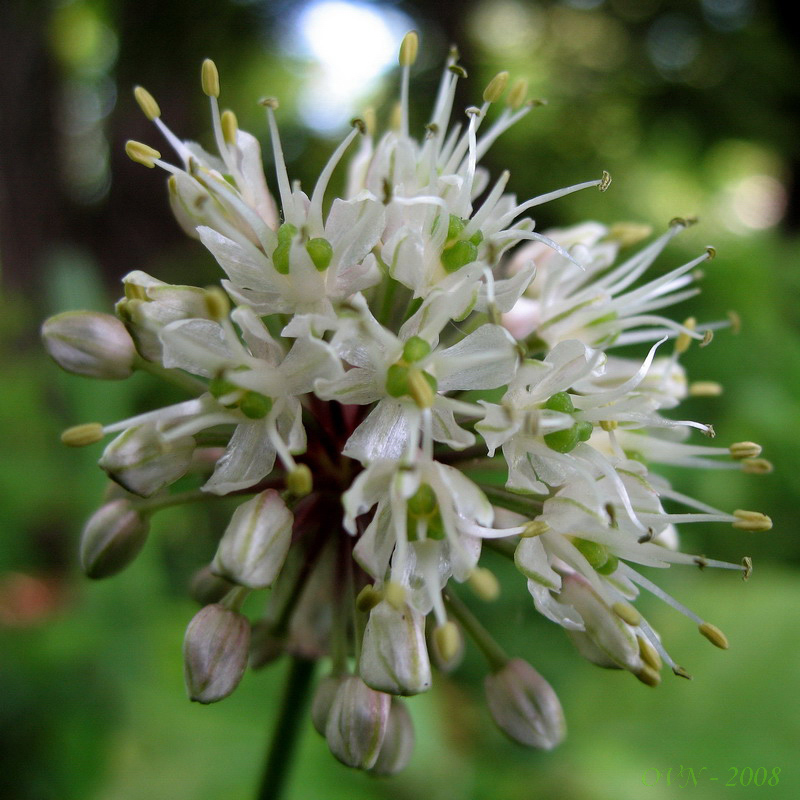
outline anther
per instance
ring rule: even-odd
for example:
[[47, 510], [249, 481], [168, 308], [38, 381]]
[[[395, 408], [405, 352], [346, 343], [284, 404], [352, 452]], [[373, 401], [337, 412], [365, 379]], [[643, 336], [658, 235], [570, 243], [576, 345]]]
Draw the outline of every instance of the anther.
[[674, 665], [672, 668], [673, 672], [676, 676], [681, 677], [688, 680], [693, 680], [692, 676], [686, 669], [679, 665]]
[[[687, 332], [683, 331], [678, 335], [675, 344], [675, 352], [681, 354], [687, 351], [690, 345], [692, 338]], [[696, 319], [693, 317], [689, 317], [683, 323], [685, 328], [692, 331], [696, 328]]]
[[483, 96], [484, 102], [493, 103], [500, 99], [507, 86], [510, 74], [506, 71], [502, 71], [493, 77], [487, 85], [484, 91]]
[[634, 674], [640, 681], [646, 685], [654, 688], [658, 686], [661, 681], [660, 673], [654, 669], [647, 665], [644, 665], [640, 671]]
[[736, 311], [730, 310], [726, 313], [730, 323], [732, 333], [737, 334], [741, 331], [741, 319], [739, 315]]
[[375, 589], [373, 585], [367, 583], [361, 590], [356, 598], [355, 604], [358, 610], [362, 612], [368, 612], [378, 604], [383, 598], [383, 593]]
[[652, 226], [640, 223], [622, 222], [611, 226], [608, 233], [607, 238], [615, 241], [619, 243], [620, 247], [630, 247], [642, 241], [651, 235], [652, 231]]
[[414, 64], [417, 58], [419, 43], [419, 37], [417, 31], [409, 31], [404, 37], [402, 41], [399, 53], [399, 65], [402, 67], [409, 67]]
[[375, 108], [369, 107], [363, 110], [362, 118], [365, 124], [367, 133], [372, 136], [375, 132], [377, 123], [376, 120]]
[[643, 661], [654, 670], [658, 672], [663, 668], [662, 660], [656, 649], [652, 645], [652, 644], [643, 637], [638, 637], [639, 651]]
[[224, 140], [228, 144], [235, 145], [238, 128], [238, 122], [235, 113], [230, 110], [226, 110], [222, 113], [220, 122]]
[[408, 393], [414, 400], [418, 407], [423, 409], [432, 407], [435, 397], [434, 391], [422, 372], [416, 369], [411, 369], [408, 373]]
[[602, 193], [606, 191], [609, 187], [612, 181], [611, 174], [607, 171], [603, 169], [601, 181], [598, 186], [598, 190]]
[[205, 292], [205, 297], [204, 297], [206, 308], [211, 318], [216, 321], [220, 321], [228, 317], [230, 310], [230, 302], [228, 297], [222, 289], [218, 287], [209, 287]]
[[287, 474], [286, 485], [289, 492], [296, 498], [301, 498], [310, 494], [313, 488], [313, 478], [310, 468], [305, 464], [299, 464]]
[[262, 106], [276, 111], [279, 107], [279, 102], [277, 98], [273, 97], [267, 97], [261, 99], [257, 102]]
[[145, 144], [134, 140], [127, 140], [125, 147], [125, 151], [130, 159], [149, 168], [154, 168], [156, 160], [161, 158], [160, 152]]
[[743, 441], [730, 445], [729, 450], [732, 458], [739, 460], [740, 459], [751, 459], [760, 456], [762, 451], [762, 447], [756, 443], [748, 441]]
[[531, 538], [542, 535], [550, 530], [549, 524], [543, 520], [532, 520], [525, 525], [524, 529], [520, 535], [523, 538]]
[[471, 589], [478, 597], [485, 601], [490, 602], [495, 600], [499, 597], [500, 591], [500, 585], [498, 580], [494, 574], [489, 569], [481, 567], [475, 567], [469, 575], [468, 581]]
[[752, 559], [746, 555], [742, 560], [742, 564], [743, 570], [742, 580], [745, 581], [749, 580], [753, 570]]
[[507, 105], [513, 110], [519, 109], [525, 101], [528, 90], [528, 81], [523, 78], [519, 78], [514, 82], [507, 98]]
[[66, 445], [73, 447], [83, 447], [101, 441], [104, 435], [103, 426], [99, 423], [87, 423], [67, 428], [61, 435], [61, 442]]
[[449, 71], [454, 74], [461, 78], [465, 79], [468, 77], [468, 73], [464, 68], [457, 64], [453, 64], [448, 67]]
[[618, 426], [618, 422], [615, 420], [603, 420], [599, 423], [602, 430], [608, 432], [616, 430]]
[[710, 344], [714, 337], [713, 331], [710, 329], [704, 330], [703, 338], [698, 347], [704, 348]]
[[732, 513], [737, 519], [732, 524], [734, 528], [754, 532], [763, 532], [771, 530], [772, 526], [772, 521], [769, 516], [759, 512], [746, 510], [737, 509]]
[[704, 621], [699, 627], [699, 632], [713, 644], [720, 649], [729, 649], [729, 644], [727, 638], [721, 630], [712, 624]]
[[368, 129], [365, 121], [358, 117], [354, 117], [350, 122], [351, 126], [357, 128], [360, 134], [365, 135]]
[[160, 108], [158, 104], [151, 94], [143, 86], [136, 86], [134, 89], [134, 98], [147, 119], [151, 121], [161, 116]]
[[716, 248], [712, 246], [708, 246], [705, 248], [708, 259], [708, 260], [712, 260], [716, 255]]
[[203, 92], [208, 96], [218, 98], [220, 93], [219, 75], [216, 65], [212, 59], [204, 59], [201, 70], [201, 84]]
[[384, 597], [388, 603], [398, 610], [402, 610], [406, 602], [406, 591], [404, 587], [395, 581], [390, 580], [386, 584], [384, 590]]
[[631, 605], [620, 601], [613, 604], [611, 607], [615, 614], [628, 624], [632, 626], [636, 626], [640, 624], [642, 620], [641, 616], [637, 610]]
[[445, 663], [450, 661], [457, 656], [461, 648], [461, 634], [457, 625], [453, 621], [448, 621], [434, 629], [433, 634], [434, 641], [440, 655]]
[[689, 386], [689, 395], [695, 397], [705, 397], [720, 396], [723, 392], [723, 388], [720, 383], [712, 381], [694, 381]]

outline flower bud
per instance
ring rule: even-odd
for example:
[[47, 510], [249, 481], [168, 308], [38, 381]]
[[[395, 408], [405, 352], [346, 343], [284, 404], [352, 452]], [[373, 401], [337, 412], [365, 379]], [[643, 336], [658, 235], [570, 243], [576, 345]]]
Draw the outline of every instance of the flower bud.
[[98, 464], [106, 471], [110, 478], [132, 493], [145, 497], [149, 497], [184, 475], [190, 465], [195, 445], [194, 437], [186, 436], [168, 442], [151, 423], [127, 429], [113, 440], [106, 448]]
[[326, 726], [335, 697], [347, 676], [343, 675], [328, 675], [320, 681], [315, 690], [311, 707], [311, 718], [314, 728], [320, 735], [325, 736]]
[[391, 699], [389, 695], [369, 688], [358, 676], [347, 676], [341, 683], [332, 702], [325, 729], [326, 739], [333, 755], [345, 765], [360, 769], [368, 769], [374, 766], [386, 733]]
[[118, 499], [104, 505], [91, 516], [83, 530], [80, 543], [80, 559], [82, 568], [88, 577], [97, 579], [111, 576], [122, 570], [135, 559], [142, 548], [147, 537], [149, 526], [147, 520], [133, 508], [128, 499]]
[[254, 589], [261, 589], [270, 586], [282, 567], [290, 546], [293, 521], [293, 516], [275, 489], [269, 489], [260, 493], [236, 509], [220, 542], [212, 566], [213, 572], [241, 585]]
[[189, 588], [190, 597], [203, 606], [221, 601], [229, 591], [235, 588], [234, 584], [222, 577], [214, 574], [209, 566], [205, 566], [193, 575]]
[[512, 739], [527, 746], [549, 750], [558, 745], [565, 737], [566, 727], [563, 711], [555, 692], [546, 680], [529, 664], [521, 659], [510, 659], [503, 668], [485, 678], [485, 689], [488, 706], [495, 723]]
[[89, 377], [112, 380], [123, 379], [131, 375], [133, 370], [133, 363], [136, 353], [133, 341], [122, 323], [111, 315], [86, 311], [63, 312], [50, 318], [43, 324], [41, 332], [45, 348], [50, 356], [65, 370], [72, 373]]
[[429, 689], [432, 681], [430, 663], [425, 641], [424, 620], [421, 614], [406, 604], [397, 609], [387, 601], [382, 601], [371, 611], [364, 635], [359, 666], [359, 672], [364, 681], [374, 689], [396, 695], [414, 695]]
[[387, 776], [396, 774], [403, 770], [409, 763], [414, 747], [414, 731], [412, 719], [404, 703], [396, 698], [392, 698], [386, 733], [377, 760], [369, 772], [373, 774]]
[[218, 701], [231, 694], [240, 681], [247, 665], [250, 635], [249, 621], [241, 614], [217, 603], [205, 607], [195, 615], [187, 627], [183, 646], [185, 683], [191, 700], [206, 704]]
[[638, 641], [633, 629], [611, 608], [603, 601], [586, 580], [576, 574], [564, 576], [558, 599], [565, 604], [573, 606], [583, 619], [585, 631], [567, 631], [571, 638], [575, 641], [580, 653], [589, 660], [601, 666], [609, 666], [608, 661], [639, 675], [644, 665], [640, 656]]

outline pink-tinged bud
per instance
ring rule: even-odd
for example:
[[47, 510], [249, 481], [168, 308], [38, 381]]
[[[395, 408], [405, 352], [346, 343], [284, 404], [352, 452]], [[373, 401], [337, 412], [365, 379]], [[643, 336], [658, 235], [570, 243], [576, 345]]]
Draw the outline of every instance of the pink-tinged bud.
[[191, 700], [206, 704], [223, 699], [232, 693], [240, 681], [247, 665], [250, 639], [250, 624], [246, 617], [218, 603], [207, 606], [197, 613], [187, 627], [183, 646], [185, 683]]
[[530, 664], [521, 659], [511, 659], [503, 668], [485, 678], [485, 689], [488, 706], [495, 723], [512, 739], [522, 744], [539, 749], [552, 749], [564, 739], [566, 732], [566, 723], [561, 705], [552, 687]]
[[131, 504], [128, 499], [117, 499], [104, 505], [89, 518], [83, 530], [80, 543], [80, 560], [82, 568], [88, 577], [96, 579], [108, 577], [119, 572], [135, 559], [145, 543], [149, 528], [148, 522]]
[[383, 600], [371, 612], [364, 634], [358, 672], [365, 682], [374, 689], [396, 695], [413, 695], [429, 690], [432, 680], [430, 662], [425, 640], [424, 617], [405, 603], [397, 608], [389, 602]]
[[290, 546], [293, 521], [293, 516], [275, 489], [268, 489], [239, 506], [234, 512], [220, 543], [212, 565], [213, 572], [238, 584], [255, 589], [267, 588], [273, 583], [285, 560]]
[[190, 466], [195, 444], [193, 437], [187, 436], [172, 440], [166, 440], [151, 423], [127, 429], [113, 440], [106, 448], [98, 463], [108, 473], [109, 477], [129, 491], [143, 497], [148, 497], [183, 476]]
[[397, 774], [407, 766], [412, 756], [415, 738], [413, 724], [411, 717], [404, 703], [396, 698], [392, 698], [387, 728], [377, 761], [370, 771], [373, 774], [387, 776]]
[[314, 728], [320, 735], [325, 736], [326, 727], [332, 706], [337, 693], [348, 676], [344, 675], [329, 675], [322, 679], [316, 687], [312, 701], [311, 710], [311, 717]]
[[85, 311], [72, 311], [59, 314], [48, 319], [42, 326], [42, 338], [46, 350], [59, 366], [71, 373], [89, 377], [112, 380], [123, 379], [131, 375], [136, 354], [134, 343], [124, 325], [116, 318], [107, 314]]
[[326, 739], [333, 755], [345, 765], [360, 769], [369, 769], [374, 766], [384, 739], [388, 722], [391, 699], [389, 695], [369, 688], [358, 676], [347, 676], [342, 682], [332, 702], [325, 729]]

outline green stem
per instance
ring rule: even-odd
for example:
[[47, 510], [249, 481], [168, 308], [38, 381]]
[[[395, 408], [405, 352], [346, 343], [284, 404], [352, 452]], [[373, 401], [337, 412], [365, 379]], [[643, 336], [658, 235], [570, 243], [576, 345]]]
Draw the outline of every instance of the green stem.
[[535, 498], [523, 495], [516, 494], [502, 489], [481, 483], [480, 487], [492, 504], [499, 506], [511, 511], [527, 516], [532, 517], [541, 513], [544, 499]]
[[208, 391], [208, 386], [203, 382], [179, 370], [166, 368], [158, 364], [146, 360], [138, 356], [134, 364], [135, 368], [148, 373], [187, 392], [198, 397]]
[[300, 658], [294, 657], [291, 662], [286, 686], [280, 710], [274, 728], [261, 785], [256, 800], [279, 800], [283, 793], [296, 749], [301, 721], [305, 719], [305, 713], [309, 697], [309, 692], [314, 672], [315, 662]]
[[444, 597], [446, 605], [451, 613], [479, 648], [487, 660], [491, 670], [495, 672], [503, 668], [509, 662], [509, 657], [478, 619], [458, 597], [448, 590]]

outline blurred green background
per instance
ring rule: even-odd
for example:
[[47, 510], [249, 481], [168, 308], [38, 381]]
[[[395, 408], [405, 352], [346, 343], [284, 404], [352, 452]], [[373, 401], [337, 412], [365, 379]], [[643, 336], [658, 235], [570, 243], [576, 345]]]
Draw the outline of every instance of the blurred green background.
[[[307, 723], [289, 796], [296, 800], [368, 798], [638, 800], [677, 797], [800, 797], [800, 713], [796, 697], [800, 671], [800, 609], [797, 446], [800, 351], [797, 334], [800, 243], [797, 28], [788, 22], [789, 4], [736, 0], [573, 0], [569, 1], [469, 0], [455, 4], [269, 0], [76, 0], [58, 3], [6, 0], [0, 5], [0, 256], [3, 274], [0, 498], [0, 796], [23, 800], [237, 800], [253, 796], [287, 664], [248, 674], [233, 697], [211, 708], [192, 705], [185, 699], [180, 652], [183, 630], [194, 610], [184, 593], [189, 574], [210, 556], [226, 514], [174, 508], [158, 517], [145, 554], [123, 575], [95, 585], [79, 575], [74, 555], [82, 521], [100, 501], [104, 484], [95, 449], [69, 452], [57, 443], [60, 430], [79, 421], [117, 419], [171, 397], [141, 374], [123, 384], [100, 384], [62, 374], [42, 353], [37, 324], [50, 313], [73, 308], [110, 309], [123, 274], [139, 268], [170, 282], [204, 285], [216, 280], [216, 265], [202, 248], [184, 237], [169, 215], [163, 176], [127, 161], [122, 150], [127, 137], [160, 144], [133, 102], [131, 87], [141, 82], [159, 99], [165, 119], [181, 135], [210, 143], [207, 107], [199, 86], [199, 62], [213, 56], [221, 69], [224, 104], [236, 109], [241, 125], [267, 141], [258, 98], [276, 94], [291, 175], [309, 185], [351, 117], [369, 104], [388, 108], [396, 93], [395, 53], [404, 30], [418, 28], [423, 42], [412, 97], [420, 129], [449, 43], [457, 42], [471, 79], [461, 83], [457, 108], [476, 102], [486, 81], [500, 68], [530, 79], [532, 95], [549, 100], [503, 137], [484, 161], [494, 172], [510, 167], [514, 192], [525, 197], [611, 172], [615, 181], [607, 194], [583, 193], [541, 208], [538, 229], [586, 220], [644, 222], [661, 231], [673, 216], [695, 214], [702, 219], [661, 257], [664, 271], [712, 244], [719, 250], [703, 281], [704, 293], [675, 314], [713, 321], [735, 308], [743, 321], [739, 336], [723, 330], [707, 350], [692, 349], [684, 360], [692, 378], [724, 383], [722, 397], [688, 401], [683, 416], [714, 423], [720, 441], [758, 440], [777, 469], [765, 477], [720, 471], [670, 475], [677, 486], [717, 506], [765, 510], [776, 522], [770, 534], [747, 534], [719, 525], [686, 533], [686, 548], [730, 561], [752, 555], [756, 571], [747, 585], [734, 574], [674, 569], [657, 577], [661, 585], [728, 633], [731, 651], [714, 650], [674, 611], [645, 597], [642, 607], [694, 681], [666, 680], [655, 692], [626, 675], [602, 671], [579, 659], [560, 630], [534, 613], [522, 579], [490, 555], [505, 584], [501, 601], [478, 611], [508, 650], [532, 661], [557, 689], [569, 720], [569, 739], [554, 753], [523, 751], [494, 730], [482, 700], [483, 664], [472, 650], [455, 675], [438, 677], [434, 691], [409, 703], [418, 730], [411, 767], [398, 778], [374, 780], [339, 766]], [[780, 768], [778, 786], [742, 787], [741, 769]], [[697, 787], [680, 788], [679, 767], [704, 771]]]

